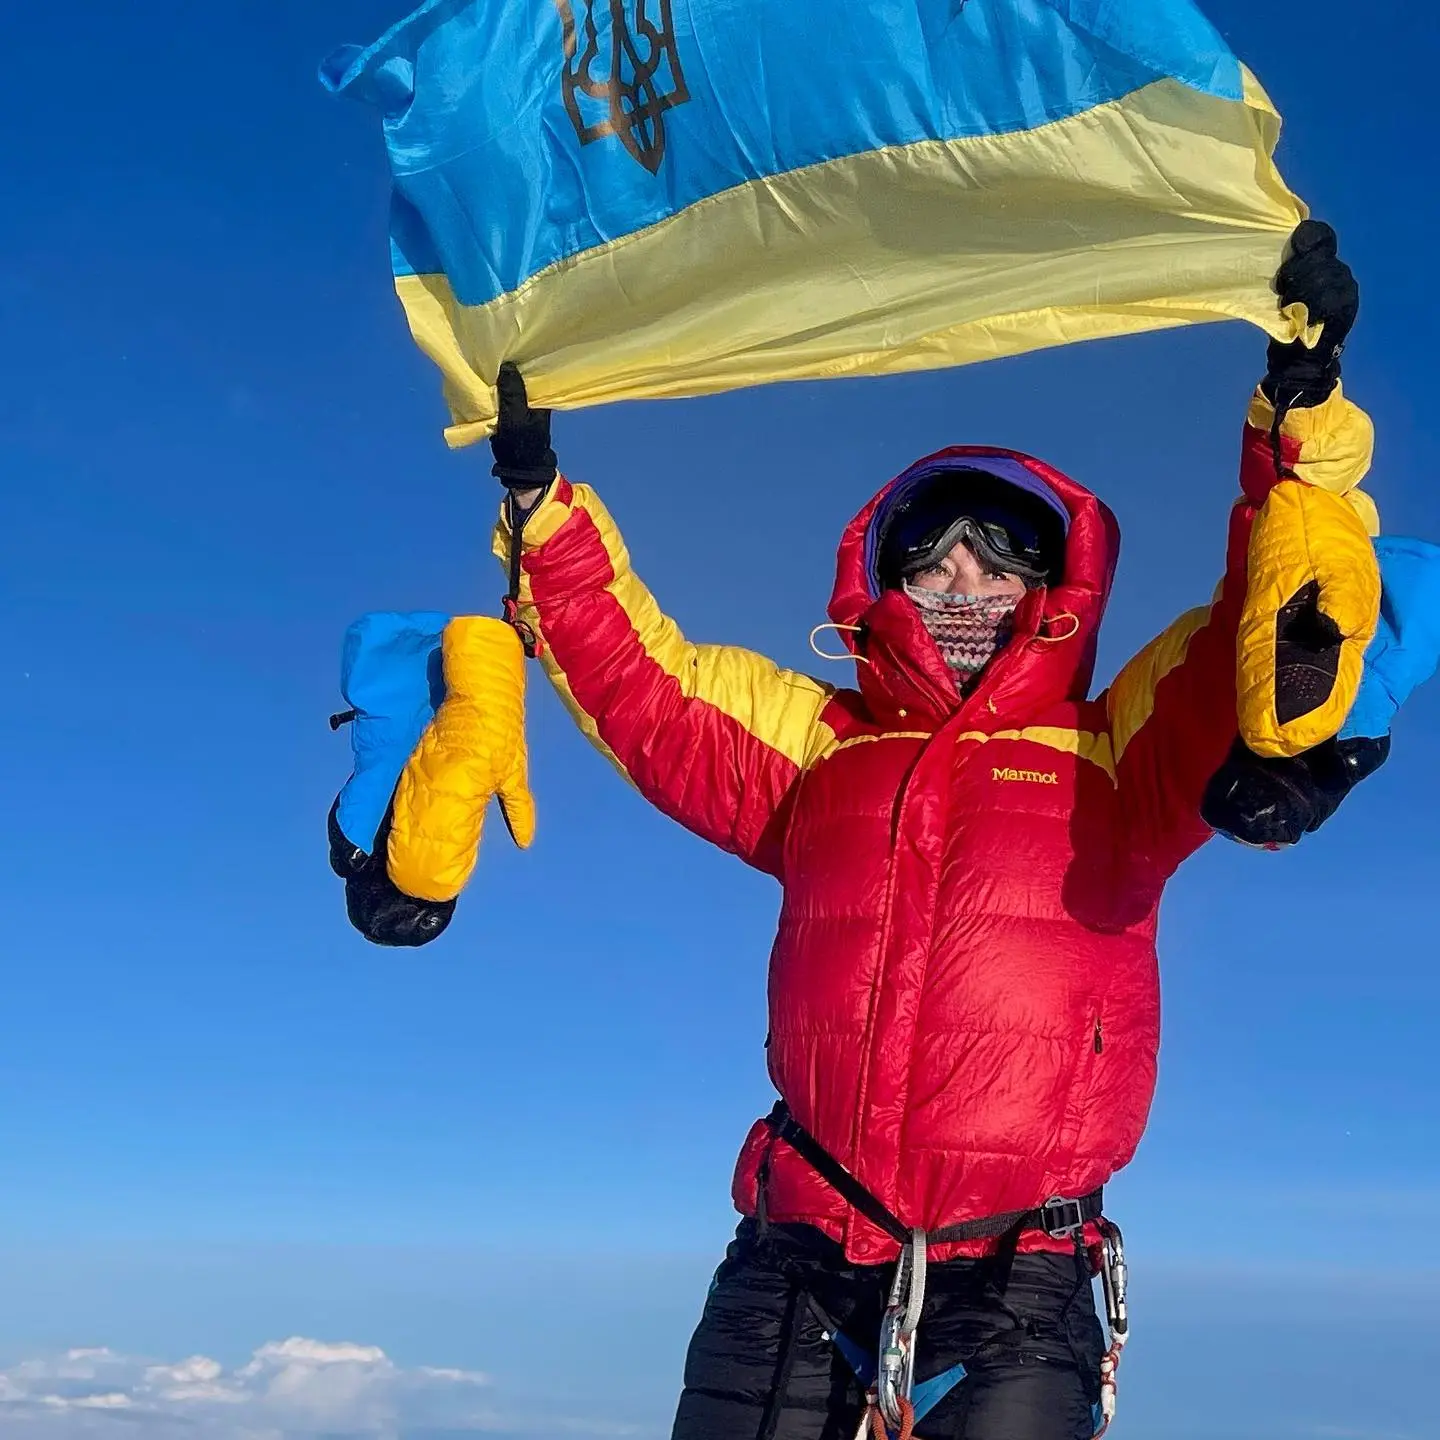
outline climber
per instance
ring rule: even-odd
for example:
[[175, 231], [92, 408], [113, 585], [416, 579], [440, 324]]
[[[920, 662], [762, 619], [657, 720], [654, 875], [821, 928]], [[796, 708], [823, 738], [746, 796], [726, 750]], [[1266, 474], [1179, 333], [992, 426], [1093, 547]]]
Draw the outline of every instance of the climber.
[[[1305, 304], [1319, 344], [1271, 345], [1268, 373], [1252, 405], [1244, 496], [1232, 514], [1225, 579], [1212, 603], [1177, 620], [1093, 700], [1088, 689], [1119, 542], [1115, 517], [1092, 492], [1043, 462], [1005, 449], [958, 445], [915, 463], [868, 504], [844, 532], [829, 617], [858, 666], [858, 689], [838, 690], [739, 649], [689, 643], [638, 579], [611, 517], [592, 490], [557, 474], [548, 412], [529, 408], [518, 371], [502, 371], [494, 472], [509, 489], [495, 545], [506, 558], [519, 528], [519, 615], [571, 713], [645, 797], [690, 829], [778, 879], [784, 899], [771, 966], [768, 1064], [781, 1104], [750, 1131], [737, 1164], [733, 1197], [742, 1216], [690, 1347], [673, 1440], [850, 1440], [859, 1424], [907, 1434], [928, 1383], [927, 1440], [1088, 1440], [1100, 1423], [1106, 1345], [1090, 1285], [1108, 1236], [1100, 1187], [1134, 1155], [1152, 1101], [1159, 1034], [1156, 914], [1164, 883], [1213, 832], [1201, 804], [1237, 744], [1237, 638], [1247, 594], [1248, 539], [1271, 486], [1299, 471], [1357, 413], [1338, 387], [1340, 349], [1358, 310], [1357, 290], [1327, 227], [1306, 222], [1276, 283], [1282, 305]], [[1325, 700], [1345, 635], [1303, 595], [1281, 616], [1274, 683], [1294, 714]], [[1203, 1223], [1190, 1200], [1175, 1219]]]

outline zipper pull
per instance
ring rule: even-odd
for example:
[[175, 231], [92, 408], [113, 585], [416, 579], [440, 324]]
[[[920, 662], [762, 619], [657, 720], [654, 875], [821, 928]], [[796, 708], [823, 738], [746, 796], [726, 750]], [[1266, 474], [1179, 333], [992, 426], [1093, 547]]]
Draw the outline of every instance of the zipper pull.
[[1097, 1016], [1094, 1023], [1093, 1042], [1094, 1054], [1099, 1055], [1103, 1053], [1104, 1045], [1102, 1022], [1101, 1018]]

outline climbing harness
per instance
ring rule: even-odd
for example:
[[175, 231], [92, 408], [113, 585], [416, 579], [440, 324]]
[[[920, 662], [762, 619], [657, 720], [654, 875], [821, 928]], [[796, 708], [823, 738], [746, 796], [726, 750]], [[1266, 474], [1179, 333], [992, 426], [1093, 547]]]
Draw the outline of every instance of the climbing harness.
[[[1072, 1238], [1087, 1224], [1100, 1219], [1103, 1208], [1103, 1189], [1098, 1189], [1079, 1199], [1055, 1197], [1036, 1207], [960, 1222], [926, 1232], [927, 1245], [931, 1246], [1007, 1237], [1012, 1231], [1017, 1238], [1024, 1231], [1039, 1230], [1056, 1239]], [[784, 1101], [778, 1102], [765, 1122], [774, 1138], [794, 1151], [853, 1207], [903, 1247], [911, 1243], [915, 1231], [900, 1220], [795, 1120]]]
[[[850, 1205], [902, 1246], [873, 1356], [828, 1324], [825, 1333], [850, 1365], [865, 1392], [866, 1405], [855, 1440], [911, 1440], [915, 1425], [966, 1377], [966, 1367], [959, 1363], [918, 1386], [915, 1382], [919, 1327], [924, 1305], [929, 1249], [937, 1245], [984, 1239], [999, 1239], [1002, 1253], [1012, 1256], [1022, 1233], [1038, 1229], [1054, 1239], [1070, 1239], [1088, 1267], [1083, 1231], [1093, 1221], [1100, 1227], [1103, 1248], [1102, 1277], [1112, 1345], [1101, 1365], [1101, 1400], [1095, 1408], [1095, 1440], [1103, 1435], [1115, 1413], [1116, 1373], [1128, 1330], [1126, 1299], [1127, 1277], [1120, 1229], [1103, 1218], [1103, 1188], [1077, 1199], [1054, 1197], [1040, 1207], [955, 1223], [932, 1231], [907, 1226], [797, 1122], [782, 1099], [765, 1120], [773, 1140], [785, 1143]], [[758, 1206], [762, 1225], [767, 1211], [765, 1196], [770, 1170], [768, 1159], [760, 1167]]]

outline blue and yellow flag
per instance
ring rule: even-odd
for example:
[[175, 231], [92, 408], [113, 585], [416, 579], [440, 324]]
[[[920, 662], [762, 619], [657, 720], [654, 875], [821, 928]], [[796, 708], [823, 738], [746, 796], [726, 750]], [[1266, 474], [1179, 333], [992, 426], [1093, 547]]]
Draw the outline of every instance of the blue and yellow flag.
[[687, 396], [784, 379], [894, 372], [960, 364], [1072, 341], [1234, 316], [1293, 337], [1269, 286], [1289, 234], [1306, 213], [1272, 163], [1280, 120], [1258, 83], [1189, 0], [429, 0], [370, 47], [340, 50], [322, 67], [325, 84], [380, 109], [394, 182], [391, 234], [395, 283], [417, 342], [442, 368], [456, 446], [490, 433], [500, 361], [516, 360], [538, 405], [572, 407], [628, 398]]

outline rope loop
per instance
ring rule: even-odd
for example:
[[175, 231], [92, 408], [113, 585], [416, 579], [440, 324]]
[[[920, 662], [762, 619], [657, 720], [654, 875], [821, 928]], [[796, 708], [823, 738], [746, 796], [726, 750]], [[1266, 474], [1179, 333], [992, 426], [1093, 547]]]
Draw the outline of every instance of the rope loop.
[[1110, 1349], [1102, 1360], [1100, 1367], [1101, 1385], [1101, 1398], [1099, 1408], [1099, 1425], [1091, 1440], [1102, 1440], [1111, 1426], [1117, 1410], [1118, 1392], [1118, 1372], [1126, 1337], [1122, 1335], [1115, 1335]]
[[[909, 1399], [900, 1400], [901, 1422], [897, 1440], [913, 1440], [915, 1421], [914, 1407]], [[890, 1440], [889, 1432], [878, 1405], [872, 1403], [868, 1412], [869, 1425], [873, 1440]]]

